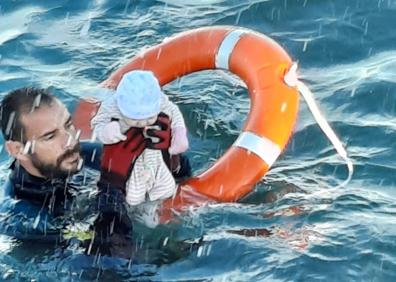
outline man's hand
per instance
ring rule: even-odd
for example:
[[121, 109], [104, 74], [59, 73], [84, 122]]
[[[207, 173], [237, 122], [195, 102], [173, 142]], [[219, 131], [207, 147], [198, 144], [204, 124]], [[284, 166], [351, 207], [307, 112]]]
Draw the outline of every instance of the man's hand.
[[101, 168], [101, 174], [98, 186], [105, 189], [109, 186], [116, 187], [125, 192], [125, 186], [128, 179], [134, 166], [135, 162], [145, 149], [146, 143], [145, 139], [140, 128], [130, 128], [126, 134], [126, 140], [118, 143], [104, 146], [102, 155]]
[[159, 126], [160, 129], [148, 129], [146, 132], [147, 135], [151, 137], [158, 138], [159, 141], [154, 143], [151, 139], [147, 139], [147, 148], [153, 149], [164, 150], [168, 150], [170, 146], [171, 134], [171, 122], [169, 116], [161, 112], [158, 116], [158, 117], [157, 121], [152, 125], [155, 126]]

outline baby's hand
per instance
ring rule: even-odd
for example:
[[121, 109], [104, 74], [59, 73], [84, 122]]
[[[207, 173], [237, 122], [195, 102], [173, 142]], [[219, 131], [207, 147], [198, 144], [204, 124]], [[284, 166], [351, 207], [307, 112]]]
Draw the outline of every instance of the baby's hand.
[[188, 149], [189, 145], [186, 129], [185, 127], [175, 127], [177, 128], [172, 128], [172, 134], [171, 145], [169, 149], [169, 154], [174, 155], [180, 154], [184, 152]]
[[99, 138], [102, 143], [107, 144], [112, 144], [117, 143], [120, 141], [125, 141], [127, 137], [123, 134], [122, 134], [119, 123], [117, 121], [113, 121], [104, 126], [104, 127], [100, 134]]

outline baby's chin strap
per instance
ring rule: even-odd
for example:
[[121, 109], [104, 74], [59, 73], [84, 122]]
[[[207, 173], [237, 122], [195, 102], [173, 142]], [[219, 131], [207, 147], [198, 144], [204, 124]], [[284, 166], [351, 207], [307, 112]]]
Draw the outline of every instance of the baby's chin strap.
[[296, 87], [306, 102], [311, 113], [318, 124], [327, 137], [333, 145], [338, 154], [344, 159], [348, 168], [348, 176], [346, 180], [334, 188], [338, 188], [346, 186], [351, 179], [353, 174], [353, 165], [352, 160], [348, 157], [347, 153], [338, 137], [337, 137], [335, 133], [321, 113], [313, 97], [313, 95], [309, 88], [301, 81], [298, 79], [297, 72], [297, 63], [294, 63], [284, 77], [284, 81], [288, 86], [292, 87]]

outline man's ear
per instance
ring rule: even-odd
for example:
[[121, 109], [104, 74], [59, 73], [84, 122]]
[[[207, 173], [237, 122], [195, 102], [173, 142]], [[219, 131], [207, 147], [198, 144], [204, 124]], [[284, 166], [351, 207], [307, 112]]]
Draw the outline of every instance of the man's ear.
[[23, 161], [29, 159], [29, 157], [28, 152], [25, 152], [25, 149], [29, 149], [28, 150], [31, 148], [26, 148], [24, 147], [29, 146], [30, 142], [29, 142], [25, 145], [21, 142], [17, 141], [8, 140], [5, 144], [7, 152], [13, 157], [18, 160], [21, 161]]

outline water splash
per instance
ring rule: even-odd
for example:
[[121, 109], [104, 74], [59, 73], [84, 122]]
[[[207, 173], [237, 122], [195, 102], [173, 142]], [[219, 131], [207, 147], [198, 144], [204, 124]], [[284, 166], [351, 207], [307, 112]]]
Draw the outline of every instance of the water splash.
[[91, 18], [89, 17], [83, 25], [80, 31], [80, 34], [79, 34], [81, 38], [84, 38], [88, 36], [91, 25]]

